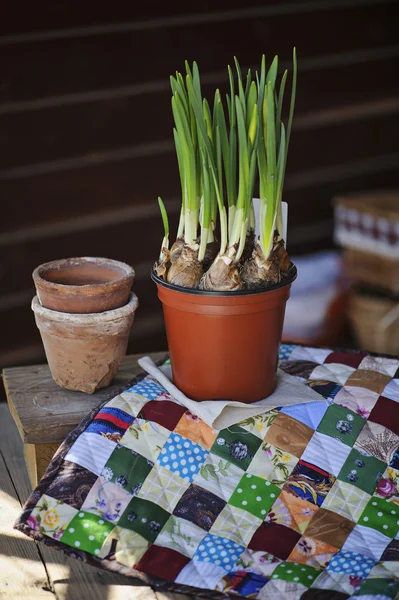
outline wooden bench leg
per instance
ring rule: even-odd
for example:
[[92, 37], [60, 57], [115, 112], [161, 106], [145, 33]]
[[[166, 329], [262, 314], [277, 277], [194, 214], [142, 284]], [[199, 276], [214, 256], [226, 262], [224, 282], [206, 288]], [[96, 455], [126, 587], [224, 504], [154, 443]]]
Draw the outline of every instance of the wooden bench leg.
[[24, 452], [27, 468], [29, 478], [32, 488], [35, 488], [46, 470], [48, 465], [59, 446], [57, 443], [46, 444], [24, 444]]

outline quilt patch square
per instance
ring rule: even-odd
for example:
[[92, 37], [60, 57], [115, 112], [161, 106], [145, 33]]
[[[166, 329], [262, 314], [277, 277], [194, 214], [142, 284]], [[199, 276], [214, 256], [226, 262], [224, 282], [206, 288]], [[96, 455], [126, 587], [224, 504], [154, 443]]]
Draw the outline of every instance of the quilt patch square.
[[283, 407], [280, 412], [289, 416], [314, 430], [317, 428], [325, 413], [328, 407], [328, 403], [324, 401], [319, 402], [315, 401], [313, 402]]
[[283, 491], [287, 493], [312, 503], [320, 507], [323, 503], [327, 495], [334, 483], [335, 477], [329, 473], [311, 464], [301, 460], [297, 465], [283, 487]]
[[186, 411], [181, 418], [175, 427], [174, 432], [191, 441], [196, 444], [198, 444], [209, 451], [217, 437], [217, 431], [208, 425], [197, 416], [188, 411]]
[[315, 514], [320, 509], [317, 505], [297, 497], [292, 494], [282, 491], [268, 513], [265, 519], [266, 523], [276, 523], [293, 529], [300, 534], [303, 534]]
[[173, 515], [167, 520], [156, 541], [158, 546], [170, 548], [190, 558], [193, 557], [199, 545], [205, 536], [207, 535], [205, 531], [189, 521], [177, 517]]
[[100, 474], [108, 459], [114, 450], [116, 446], [115, 442], [103, 436], [93, 433], [84, 432], [79, 436], [66, 455], [65, 460], [75, 463], [100, 476]]
[[135, 384], [131, 387], [126, 390], [125, 393], [134, 393], [144, 397], [148, 400], [152, 400], [156, 398], [160, 394], [166, 391], [164, 387], [159, 384], [149, 377], [146, 377], [145, 379]]
[[158, 463], [164, 467], [177, 474], [184, 479], [192, 481], [198, 472], [208, 456], [209, 452], [197, 444], [175, 433], [171, 433], [159, 455]]
[[333, 403], [327, 410], [316, 431], [337, 439], [349, 446], [352, 446], [356, 440], [365, 423], [364, 419], [352, 411]]
[[391, 399], [380, 396], [370, 414], [369, 419], [371, 421], [386, 427], [394, 433], [399, 435], [399, 407], [398, 403]]
[[144, 405], [139, 413], [139, 417], [145, 420], [155, 422], [169, 430], [173, 431], [183, 415], [186, 411], [185, 407], [180, 405], [175, 402], [167, 400], [152, 400]]
[[317, 362], [305, 360], [285, 360], [280, 362], [279, 367], [286, 373], [301, 379], [307, 380], [310, 376], [314, 369], [320, 365]]
[[87, 496], [82, 506], [82, 510], [95, 514], [113, 523], [117, 523], [121, 515], [127, 506], [132, 497], [129, 493], [120, 486], [116, 484], [99, 477]]
[[290, 356], [294, 350], [295, 346], [290, 344], [286, 344], [282, 343], [280, 346], [279, 351], [279, 360], [286, 360], [291, 357]]
[[290, 554], [297, 543], [302, 537], [295, 531], [284, 526], [274, 523], [269, 523], [263, 522], [254, 533], [252, 538], [248, 544], [248, 548], [255, 551], [260, 551], [272, 554], [277, 557], [283, 560], [287, 559]]
[[130, 501], [120, 518], [117, 524], [121, 527], [135, 531], [150, 542], [154, 542], [163, 527], [170, 516], [170, 513], [152, 502], [138, 497], [133, 497]]
[[104, 542], [98, 555], [101, 558], [112, 559], [113, 556], [117, 562], [129, 568], [133, 568], [142, 557], [149, 547], [149, 542], [137, 533], [133, 531], [115, 526]]
[[330, 562], [327, 568], [327, 572], [344, 574], [349, 576], [352, 575], [362, 579], [368, 576], [376, 561], [374, 559], [359, 552], [345, 551], [339, 551]]
[[399, 539], [395, 538], [397, 539], [392, 540], [386, 547], [381, 557], [381, 561], [399, 561]]
[[360, 364], [358, 369], [363, 369], [370, 370], [381, 373], [390, 377], [390, 378], [394, 377], [396, 372], [399, 367], [399, 360], [395, 359], [391, 359], [377, 356], [365, 355]]
[[356, 552], [361, 553], [371, 558], [376, 562], [380, 559], [385, 549], [390, 542], [390, 538], [375, 529], [358, 524], [357, 524], [348, 537], [342, 549], [343, 552]]
[[140, 395], [133, 392], [124, 391], [118, 395], [108, 402], [106, 406], [110, 408], [114, 408], [122, 410], [128, 414], [132, 415], [133, 417], [137, 417], [142, 407], [148, 400], [144, 397]]
[[198, 588], [211, 589], [215, 590], [221, 588], [221, 581], [226, 572], [224, 569], [208, 562], [200, 562], [191, 560], [181, 571], [174, 581], [181, 585], [185, 585], [194, 586]]
[[395, 468], [395, 455], [399, 449], [399, 436], [391, 431], [391, 430], [379, 424], [369, 421], [367, 421], [355, 443], [354, 447], [362, 453], [368, 454], [386, 463]]
[[194, 561], [203, 562], [212, 562], [213, 564], [222, 568], [227, 572], [231, 571], [245, 549], [245, 547], [229, 539], [208, 533], [201, 542], [193, 558]]
[[377, 393], [377, 394], [381, 394], [384, 389], [391, 379], [388, 375], [384, 375], [384, 374], [377, 371], [366, 369], [357, 369], [348, 379], [345, 386], [352, 386], [365, 388]]
[[323, 381], [329, 381], [341, 386], [345, 385], [349, 378], [356, 370], [352, 367], [344, 364], [334, 363], [318, 365], [311, 374], [309, 378], [310, 381], [314, 380]]
[[359, 524], [376, 530], [393, 539], [397, 534], [399, 530], [399, 509], [395, 507], [391, 503], [384, 499], [373, 496], [369, 501], [365, 508], [359, 520]]
[[[373, 494], [381, 498], [388, 500], [394, 504], [399, 505], [399, 471], [391, 467], [387, 467], [381, 478], [378, 483], [377, 488]], [[391, 510], [396, 510], [393, 506]]]
[[392, 379], [387, 385], [384, 389], [382, 393], [383, 396], [392, 400], [396, 402], [399, 402], [399, 378], [395, 379]]
[[102, 546], [105, 540], [112, 531], [114, 527], [114, 525], [97, 515], [83, 511], [78, 511], [69, 523], [62, 536], [61, 541], [77, 549], [88, 552], [94, 555], [99, 555]]
[[28, 522], [34, 531], [39, 531], [43, 534], [54, 539], [59, 540], [65, 531], [69, 522], [73, 519], [77, 512], [76, 509], [45, 494], [41, 497], [28, 518]]
[[172, 512], [178, 502], [191, 483], [187, 479], [183, 479], [177, 474], [159, 465], [155, 464], [139, 490], [138, 497], [148, 500], [159, 506], [168, 512]]
[[105, 481], [109, 481], [129, 492], [133, 496], [137, 494], [140, 489], [142, 484], [153, 467], [153, 463], [139, 454], [124, 446], [118, 445], [113, 451], [101, 472], [101, 476]]
[[182, 496], [174, 509], [173, 514], [178, 517], [188, 520], [208, 532], [225, 506], [226, 502], [214, 494], [192, 483]]
[[323, 364], [332, 351], [330, 350], [312, 347], [296, 346], [293, 350], [290, 356], [290, 360], [306, 360], [313, 361], [319, 364]]
[[336, 480], [323, 504], [323, 508], [333, 511], [345, 517], [350, 520], [357, 522], [360, 518], [361, 515], [371, 496], [371, 495], [356, 487], [344, 481]]
[[321, 571], [313, 567], [304, 565], [300, 563], [283, 562], [278, 565], [271, 579], [281, 579], [285, 581], [301, 583], [307, 587], [311, 586], [320, 573]]
[[342, 481], [348, 482], [353, 485], [372, 495], [386, 467], [386, 463], [383, 462], [372, 456], [361, 454], [357, 449], [352, 449], [337, 478]]
[[370, 413], [379, 397], [377, 393], [367, 389], [358, 387], [343, 387], [338, 391], [333, 400], [334, 403], [351, 410], [353, 412], [364, 418], [368, 418]]
[[272, 445], [282, 449], [299, 458], [301, 457], [314, 432], [314, 430], [304, 424], [281, 412], [280, 412], [274, 420], [272, 425], [266, 434], [265, 441]]
[[248, 418], [236, 424], [243, 429], [249, 432], [255, 436], [263, 440], [277, 415], [279, 414], [279, 410], [275, 408], [268, 410], [265, 413]]
[[329, 593], [334, 593], [333, 600], [347, 600], [348, 596], [352, 596], [360, 582], [362, 581], [362, 578], [355, 575], [348, 575], [344, 573], [338, 573], [325, 570], [319, 575], [313, 584], [312, 590], [314, 593], [313, 599], [317, 600], [317, 595], [320, 594], [320, 590], [328, 590]]
[[333, 556], [338, 552], [338, 548], [326, 542], [307, 536], [303, 536], [298, 542], [289, 555], [288, 560], [293, 562], [310, 566], [321, 569], [325, 569]]
[[230, 498], [242, 477], [243, 471], [234, 464], [211, 453], [207, 457], [205, 461], [201, 466], [199, 472], [194, 476], [193, 483], [198, 486], [211, 492], [225, 501], [228, 502]]
[[248, 469], [251, 474], [267, 479], [275, 485], [282, 486], [285, 482], [298, 462], [298, 458], [288, 452], [274, 446], [267, 442], [263, 442], [261, 446], [256, 453]]
[[343, 545], [356, 524], [354, 521], [350, 520], [343, 516], [322, 507], [316, 513], [306, 529], [306, 536], [320, 540], [325, 542], [336, 548], [340, 549]]
[[247, 472], [242, 478], [230, 499], [228, 503], [249, 512], [261, 519], [265, 518], [270, 508], [274, 503], [280, 492], [279, 488], [268, 481]]
[[333, 363], [337, 363], [349, 366], [353, 368], [353, 369], [357, 369], [367, 355], [363, 352], [350, 352], [332, 351], [326, 358], [324, 362], [326, 364]]
[[327, 400], [333, 401], [334, 399], [342, 388], [342, 386], [336, 383], [323, 380], [309, 380], [307, 383], [308, 387], [322, 396]]
[[[134, 419], [133, 415], [119, 408], [106, 406], [101, 409], [87, 429], [88, 432], [97, 430], [97, 432], [113, 434], [117, 437], [122, 435], [128, 428]], [[118, 440], [112, 438], [115, 442]]]
[[248, 467], [251, 461], [261, 444], [261, 440], [255, 436], [239, 426], [235, 425], [220, 431], [216, 440], [211, 449], [212, 453], [226, 460], [228, 460], [245, 471]]
[[136, 569], [153, 576], [169, 580], [175, 580], [186, 565], [189, 563], [190, 559], [182, 554], [169, 548], [164, 548], [153, 544], [147, 551], [136, 565]]
[[394, 599], [399, 591], [399, 580], [395, 578], [390, 580], [377, 578], [367, 578], [365, 581], [361, 582], [358, 590], [357, 595], [361, 597], [366, 597], [381, 596], [385, 599], [386, 597]]
[[169, 430], [165, 428], [157, 423], [137, 418], [120, 439], [120, 444], [145, 458], [153, 463], [156, 461], [170, 434]]
[[87, 496], [97, 479], [97, 475], [93, 473], [86, 468], [68, 461], [64, 461], [60, 467], [57, 478], [52, 481], [47, 489], [47, 495], [55, 499], [57, 499], [74, 508], [80, 509]]
[[213, 525], [211, 531], [212, 534], [229, 539], [242, 546], [247, 546], [258, 527], [262, 524], [262, 520], [246, 511], [229, 504], [226, 505], [218, 516]]
[[223, 590], [226, 593], [231, 593], [239, 594], [243, 597], [256, 597], [261, 590], [269, 580], [269, 579], [254, 573], [250, 573], [243, 571], [245, 572], [236, 572], [227, 574], [222, 578]]
[[303, 454], [301, 460], [329, 472], [336, 478], [351, 451], [351, 447], [343, 443], [340, 440], [316, 431]]
[[243, 570], [258, 574], [270, 578], [277, 567], [281, 560], [274, 555], [266, 552], [253, 550], [246, 548], [237, 561], [232, 570], [234, 572]]

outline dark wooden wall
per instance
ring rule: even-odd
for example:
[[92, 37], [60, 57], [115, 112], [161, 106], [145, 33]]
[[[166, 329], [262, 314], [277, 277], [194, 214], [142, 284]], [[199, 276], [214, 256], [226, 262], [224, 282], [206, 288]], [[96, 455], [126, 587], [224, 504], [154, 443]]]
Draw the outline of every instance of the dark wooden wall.
[[296, 119], [291, 143], [285, 197], [290, 207], [289, 250], [293, 253], [326, 248], [332, 245], [332, 196], [341, 192], [398, 185], [399, 181], [399, 41], [397, 31], [397, 2], [382, 0], [239, 0], [187, 3], [183, 12], [179, 3], [123, 2], [119, 3], [13, 2], [3, 6], [0, 24], [0, 333], [0, 366], [43, 360], [41, 343], [29, 305], [33, 292], [30, 272], [41, 262], [66, 256], [93, 255], [113, 257], [133, 264], [137, 271], [135, 290], [141, 301], [130, 352], [165, 348], [161, 311], [148, 273], [157, 254], [162, 233], [156, 198], [161, 193], [175, 222], [179, 206], [179, 184], [172, 142], [169, 77], [187, 59], [199, 62], [205, 92], [225, 82], [225, 68], [235, 53], [243, 66], [256, 66], [263, 51], [270, 59], [277, 52], [283, 64], [289, 64], [293, 45], [298, 46], [299, 76]]

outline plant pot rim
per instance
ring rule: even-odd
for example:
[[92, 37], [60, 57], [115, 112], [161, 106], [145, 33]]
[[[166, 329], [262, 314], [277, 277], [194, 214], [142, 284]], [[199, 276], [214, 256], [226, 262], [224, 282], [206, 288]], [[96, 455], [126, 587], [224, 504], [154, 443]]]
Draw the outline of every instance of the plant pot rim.
[[[32, 275], [35, 285], [39, 285], [46, 288], [50, 291], [54, 291], [60, 288], [73, 294], [81, 294], [84, 289], [95, 294], [97, 290], [103, 292], [119, 286], [123, 283], [127, 282], [135, 276], [135, 270], [129, 265], [120, 261], [103, 257], [88, 257], [75, 257], [60, 259], [42, 264], [35, 268]], [[100, 266], [117, 268], [125, 274], [111, 281], [100, 283], [91, 283], [80, 285], [72, 285], [54, 282], [45, 279], [43, 275], [46, 271], [55, 270], [61, 267], [82, 265], [86, 264], [94, 263]]]
[[285, 280], [266, 289], [253, 290], [223, 291], [212, 291], [187, 288], [169, 283], [158, 277], [152, 269], [151, 274], [151, 278], [156, 284], [173, 291], [200, 296], [215, 297], [253, 296], [252, 295], [266, 294], [273, 291], [287, 286], [293, 283], [297, 276], [297, 267], [291, 262], [290, 275]]
[[66, 313], [46, 308], [40, 304], [39, 298], [35, 295], [32, 300], [31, 307], [33, 311], [37, 316], [50, 320], [66, 324], [88, 326], [99, 322], [100, 321], [105, 323], [123, 319], [136, 311], [139, 303], [136, 294], [130, 292], [129, 300], [127, 304], [119, 308], [98, 313]]

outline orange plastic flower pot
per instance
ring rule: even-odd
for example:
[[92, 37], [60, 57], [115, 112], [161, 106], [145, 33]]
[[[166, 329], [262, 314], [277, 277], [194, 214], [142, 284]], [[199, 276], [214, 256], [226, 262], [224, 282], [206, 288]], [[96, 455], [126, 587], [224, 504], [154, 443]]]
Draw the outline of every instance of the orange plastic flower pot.
[[272, 394], [276, 387], [278, 355], [282, 332], [286, 303], [289, 297], [291, 285], [296, 277], [296, 268], [293, 267], [291, 277], [266, 291], [212, 292], [183, 288], [166, 283], [152, 272], [152, 278], [158, 287], [158, 296], [162, 304], [173, 375], [174, 384], [189, 397], [198, 401], [228, 399], [248, 403], [256, 402]]

